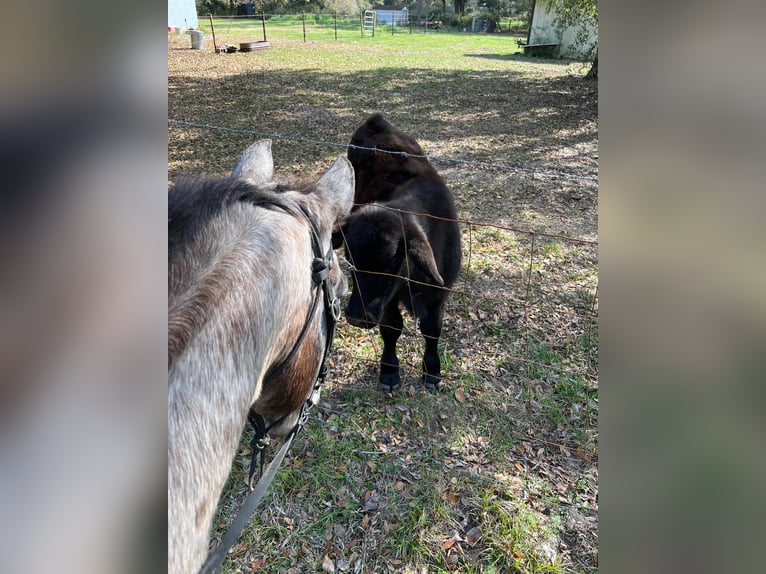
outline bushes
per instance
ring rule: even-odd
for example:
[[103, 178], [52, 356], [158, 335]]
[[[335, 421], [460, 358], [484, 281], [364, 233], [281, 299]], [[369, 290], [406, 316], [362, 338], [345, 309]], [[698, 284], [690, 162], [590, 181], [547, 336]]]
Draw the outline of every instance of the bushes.
[[219, 16], [232, 14], [236, 14], [236, 4], [229, 3], [229, 0], [198, 0], [196, 4], [197, 6], [197, 11], [199, 15], [211, 14]]
[[451, 17], [450, 23], [450, 27], [461, 29], [465, 28], [470, 31], [473, 17], [472, 15], [462, 15], [456, 14]]

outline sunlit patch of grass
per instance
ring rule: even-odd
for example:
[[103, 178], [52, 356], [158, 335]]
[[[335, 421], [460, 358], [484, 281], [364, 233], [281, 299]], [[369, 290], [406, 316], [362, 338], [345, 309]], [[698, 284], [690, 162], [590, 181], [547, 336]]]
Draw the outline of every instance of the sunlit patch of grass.
[[477, 504], [487, 535], [485, 542], [487, 549], [485, 558], [487, 562], [502, 572], [533, 572], [560, 573], [566, 571], [557, 560], [555, 542], [559, 526], [559, 521], [534, 512], [523, 503], [489, 489], [477, 498]]

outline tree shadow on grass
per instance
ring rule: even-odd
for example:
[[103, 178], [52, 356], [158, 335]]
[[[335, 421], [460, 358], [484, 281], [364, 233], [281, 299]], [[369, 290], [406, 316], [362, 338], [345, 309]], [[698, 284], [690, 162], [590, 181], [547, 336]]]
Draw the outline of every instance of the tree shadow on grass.
[[529, 56], [525, 56], [518, 53], [512, 53], [510, 54], [463, 54], [466, 57], [478, 58], [505, 61], [511, 61], [527, 63], [535, 63], [541, 61], [548, 65], [555, 65], [565, 67], [578, 62], [577, 61], [568, 59], [548, 58]]
[[[576, 76], [532, 77], [515, 70], [424, 70], [408, 68], [380, 68], [373, 70], [334, 73], [315, 70], [273, 70], [218, 77], [173, 76], [169, 78], [169, 118], [257, 132], [287, 136], [280, 146], [288, 162], [300, 165], [329, 160], [346, 150], [333, 144], [346, 144], [357, 126], [372, 112], [380, 111], [396, 126], [421, 141], [426, 153], [479, 161], [500, 161], [532, 167], [557, 150], [587, 142], [596, 142], [597, 86]], [[254, 139], [254, 134], [208, 130], [183, 140], [180, 150], [197, 148], [211, 166], [231, 165], [239, 152]], [[176, 162], [171, 175], [184, 173], [184, 158], [172, 144], [169, 149], [170, 163]], [[307, 145], [301, 138], [324, 142], [329, 145]], [[469, 141], [456, 151], [454, 142]]]

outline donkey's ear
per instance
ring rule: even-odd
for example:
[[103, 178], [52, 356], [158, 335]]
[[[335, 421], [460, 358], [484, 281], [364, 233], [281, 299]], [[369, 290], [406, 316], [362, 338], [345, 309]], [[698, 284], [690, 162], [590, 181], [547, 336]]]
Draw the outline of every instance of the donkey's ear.
[[274, 167], [271, 149], [272, 140], [266, 139], [260, 140], [251, 145], [245, 150], [232, 170], [232, 176], [245, 179], [249, 179], [260, 185], [269, 182], [273, 177]]
[[351, 209], [353, 198], [355, 182], [355, 177], [353, 168], [349, 160], [341, 156], [334, 163], [329, 169], [320, 179], [316, 186], [316, 193], [330, 201], [334, 208], [334, 222], [338, 222], [344, 219]]
[[439, 272], [431, 246], [425, 233], [419, 224], [415, 221], [408, 221], [405, 226], [407, 255], [410, 260], [410, 265], [414, 264], [430, 281], [439, 286], [444, 286], [444, 281]]

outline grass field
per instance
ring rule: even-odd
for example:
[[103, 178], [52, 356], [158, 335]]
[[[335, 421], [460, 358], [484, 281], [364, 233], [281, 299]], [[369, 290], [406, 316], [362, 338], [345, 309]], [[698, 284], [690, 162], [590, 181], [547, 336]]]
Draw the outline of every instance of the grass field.
[[[269, 495], [224, 567], [224, 572], [396, 572], [415, 573], [596, 572], [598, 565], [598, 310], [597, 185], [598, 139], [596, 84], [582, 79], [582, 64], [522, 57], [511, 36], [447, 33], [381, 35], [302, 40], [302, 34], [280, 37], [275, 24], [268, 51], [245, 54], [213, 54], [210, 34], [205, 34], [205, 51], [190, 51], [188, 36], [168, 35], [168, 118], [249, 132], [195, 128], [171, 123], [169, 131], [169, 177], [228, 173], [241, 151], [261, 134], [272, 134], [276, 169], [283, 174], [311, 175], [328, 167], [366, 115], [377, 110], [420, 142], [427, 154], [443, 159], [433, 162], [456, 197], [463, 236], [463, 269], [448, 306], [441, 350], [447, 389], [436, 396], [424, 392], [419, 379], [422, 340], [410, 318], [399, 345], [404, 385], [394, 398], [383, 397], [377, 387], [378, 335], [341, 323], [332, 357], [332, 375], [306, 429], [297, 440]], [[212, 533], [217, 538], [245, 495], [250, 432], [243, 437]], [[215, 25], [218, 44], [261, 39], [250, 31]]]

